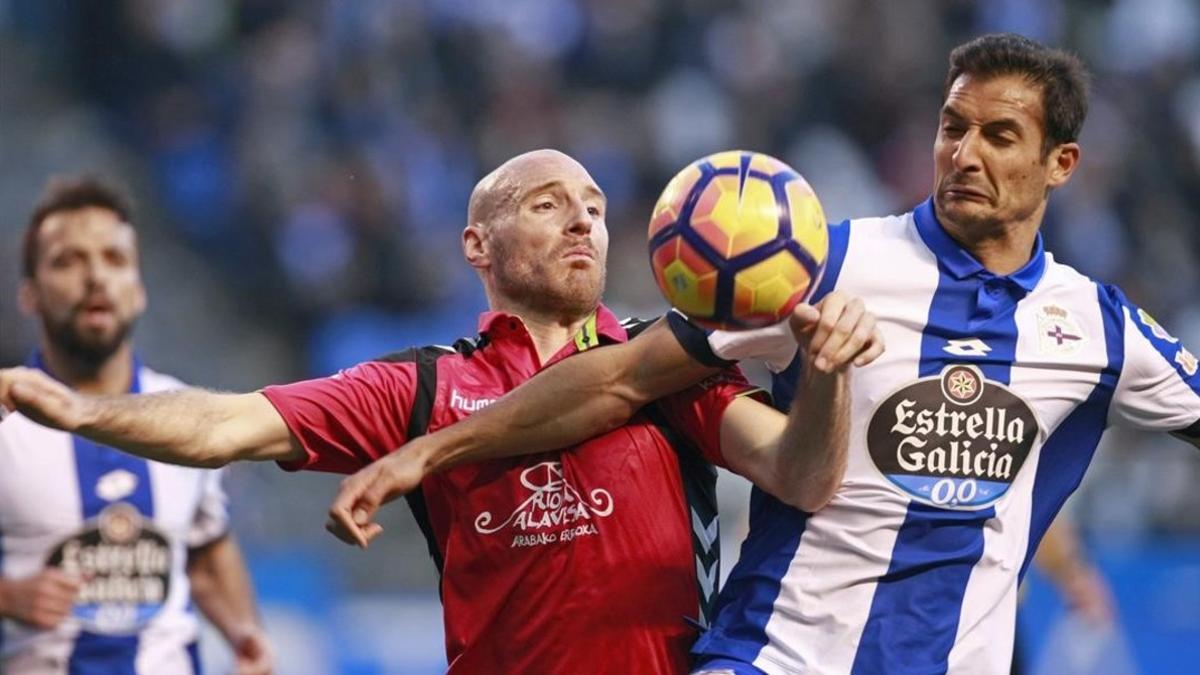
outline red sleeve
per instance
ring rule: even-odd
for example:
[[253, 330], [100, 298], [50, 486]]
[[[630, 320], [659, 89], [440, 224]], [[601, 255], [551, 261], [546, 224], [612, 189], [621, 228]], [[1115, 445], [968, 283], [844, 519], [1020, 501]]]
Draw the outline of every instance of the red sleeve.
[[769, 396], [761, 389], [751, 384], [737, 366], [731, 366], [694, 386], [658, 401], [657, 405], [673, 429], [682, 434], [698, 448], [709, 462], [727, 468], [727, 464], [720, 450], [720, 433], [721, 423], [726, 407], [735, 399], [741, 396], [750, 395], [761, 402], [769, 402]]
[[307, 454], [304, 459], [292, 462], [279, 462], [282, 469], [292, 471], [304, 469], [349, 474], [396, 449], [407, 440], [407, 428], [416, 385], [416, 364], [411, 362], [365, 362], [330, 377], [264, 388], [261, 393], [274, 405]]

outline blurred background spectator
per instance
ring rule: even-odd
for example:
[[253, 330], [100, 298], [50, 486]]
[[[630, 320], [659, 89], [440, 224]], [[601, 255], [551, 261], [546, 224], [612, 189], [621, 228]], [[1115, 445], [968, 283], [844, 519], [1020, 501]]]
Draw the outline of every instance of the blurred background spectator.
[[[931, 148], [949, 49], [982, 32], [1012, 30], [1080, 53], [1096, 75], [1080, 173], [1052, 200], [1045, 231], [1051, 251], [1086, 274], [1117, 283], [1195, 350], [1200, 343], [1200, 9], [1193, 0], [915, 0], [907, 2], [788, 0], [737, 2], [710, 0], [0, 0], [0, 364], [22, 362], [35, 330], [15, 308], [19, 233], [43, 181], [51, 173], [89, 170], [122, 179], [137, 196], [151, 309], [139, 334], [142, 357], [196, 384], [239, 390], [316, 375], [411, 344], [446, 342], [471, 333], [485, 298], [458, 249], [468, 193], [478, 177], [515, 153], [538, 147], [557, 147], [581, 159], [608, 194], [611, 244], [608, 302], [619, 314], [656, 315], [665, 309], [648, 272], [644, 241], [647, 214], [662, 185], [684, 164], [711, 151], [739, 147], [773, 153], [799, 169], [815, 187], [830, 219], [903, 212], [925, 197], [932, 183]], [[286, 673], [440, 672], [442, 662], [435, 571], [403, 506], [390, 509], [388, 534], [366, 553], [341, 548], [321, 530], [335, 478], [291, 475], [265, 466], [235, 468], [229, 480], [237, 526], [251, 558]], [[1115, 585], [1131, 667], [1162, 673], [1200, 658], [1200, 461], [1180, 443], [1124, 434], [1107, 439], [1074, 506], [1076, 519]], [[1034, 661], [1060, 608], [1035, 598], [1029, 604]], [[742, 507], [736, 482], [728, 480], [732, 513]]]

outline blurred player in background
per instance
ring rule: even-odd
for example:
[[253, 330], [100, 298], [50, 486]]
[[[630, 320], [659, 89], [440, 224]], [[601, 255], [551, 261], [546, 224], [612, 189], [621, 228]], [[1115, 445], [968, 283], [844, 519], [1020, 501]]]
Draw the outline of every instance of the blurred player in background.
[[[878, 315], [889, 352], [854, 378], [851, 447], [846, 479], [829, 505], [813, 514], [800, 511], [757, 489], [752, 494], [750, 530], [739, 560], [718, 600], [717, 618], [695, 647], [703, 671], [747, 673], [1007, 673], [1011, 663], [1018, 584], [1048, 525], [1082, 478], [1104, 429], [1111, 424], [1167, 432], [1200, 447], [1200, 377], [1196, 357], [1118, 289], [1086, 278], [1044, 252], [1039, 231], [1051, 192], [1067, 183], [1079, 163], [1078, 137], [1087, 110], [1086, 71], [1076, 58], [1019, 36], [1005, 34], [980, 37], [952, 51], [934, 149], [935, 183], [932, 197], [904, 216], [854, 220], [831, 227], [831, 261], [815, 297], [837, 288], [864, 298]], [[783, 360], [796, 348], [785, 329], [712, 334], [706, 343], [653, 330], [626, 344], [562, 363], [470, 420], [415, 442], [348, 480], [331, 513], [351, 537], [375, 531], [370, 519], [380, 504], [412, 489], [429, 473], [456, 462], [560, 446], [617, 424], [645, 402], [695, 381], [689, 362], [716, 363], [778, 338]], [[776, 405], [790, 405], [798, 361], [774, 380]]]
[[[251, 585], [238, 546], [230, 533], [219, 471], [171, 466], [132, 457], [82, 437], [51, 429], [14, 413], [0, 425], [0, 672], [16, 675], [115, 673], [166, 675], [199, 673], [198, 622], [192, 603], [220, 630], [234, 651], [238, 674], [266, 674], [272, 670], [271, 652], [257, 616]], [[92, 178], [53, 179], [33, 212], [24, 236], [19, 306], [41, 323], [40, 343], [29, 364], [76, 391], [92, 394], [145, 393], [180, 388], [179, 381], [142, 365], [134, 354], [131, 333], [147, 302], [140, 275], [137, 242], [128, 199], [120, 192]]]
[[1051, 581], [1069, 610], [1095, 626], [1105, 626], [1115, 619], [1115, 609], [1109, 585], [1100, 571], [1088, 557], [1072, 519], [1067, 513], [1060, 512], [1045, 533], [1034, 557], [1033, 564]]
[[[1082, 541], [1068, 512], [1062, 510], [1046, 530], [1031, 563], [1047, 577], [1071, 614], [1081, 618], [1092, 630], [1101, 631], [1111, 627], [1116, 619], [1116, 609], [1108, 581], [1087, 556]], [[1028, 655], [1024, 653], [1022, 631], [1018, 630], [1014, 637], [1014, 652], [1011, 673], [1015, 675], [1025, 672], [1025, 659]], [[1019, 604], [1025, 594], [1018, 597]]]
[[[787, 333], [824, 359], [823, 367], [807, 370], [790, 418], [753, 399], [754, 390], [737, 370], [682, 364], [704, 382], [662, 400], [619, 429], [565, 450], [466, 466], [430, 477], [410, 502], [441, 575], [448, 657], [452, 673], [686, 672], [697, 626], [707, 623], [718, 576], [714, 462], [740, 472], [776, 498], [797, 508], [818, 509], [841, 481], [847, 444], [849, 364], [870, 361], [882, 351], [871, 315], [857, 302], [835, 292], [819, 305], [798, 307]], [[237, 459], [278, 460], [287, 468], [350, 473], [388, 453], [411, 438], [464, 419], [553, 362], [626, 339], [644, 326], [618, 322], [601, 303], [608, 245], [604, 195], [583, 167], [561, 152], [542, 150], [517, 156], [483, 179], [472, 195], [463, 243], [465, 258], [480, 273], [492, 310], [480, 316], [481, 337], [449, 348], [423, 347], [357, 366], [333, 376], [235, 396], [188, 390], [164, 395], [91, 398], [77, 395], [31, 370], [0, 371], [0, 401], [48, 422], [155, 459], [211, 466]], [[702, 343], [706, 337], [676, 316], [677, 329]], [[838, 325], [844, 331], [814, 331], [818, 323]]]

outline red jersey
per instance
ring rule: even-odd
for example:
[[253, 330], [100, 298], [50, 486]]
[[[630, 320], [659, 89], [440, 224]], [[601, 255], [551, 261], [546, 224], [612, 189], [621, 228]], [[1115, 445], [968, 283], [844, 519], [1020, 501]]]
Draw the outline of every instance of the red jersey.
[[[727, 404], [752, 389], [739, 372], [730, 369], [707, 382], [659, 402], [617, 430], [564, 450], [464, 465], [428, 477], [409, 500], [440, 570], [449, 673], [686, 673], [702, 605], [715, 592], [718, 550], [712, 463], [723, 464], [719, 448], [719, 424]], [[542, 368], [589, 347], [628, 340], [626, 329], [602, 306], [574, 339], [543, 365], [522, 322], [514, 316], [489, 311], [480, 318], [480, 341], [438, 354], [416, 349], [407, 359], [366, 362], [331, 377], [264, 389], [308, 454], [304, 460], [283, 467], [350, 473], [404, 444], [426, 420], [413, 420], [423, 396], [430, 431], [455, 423], [526, 381]], [[698, 472], [707, 474], [707, 496], [694, 479]], [[436, 371], [435, 383], [419, 374]]]

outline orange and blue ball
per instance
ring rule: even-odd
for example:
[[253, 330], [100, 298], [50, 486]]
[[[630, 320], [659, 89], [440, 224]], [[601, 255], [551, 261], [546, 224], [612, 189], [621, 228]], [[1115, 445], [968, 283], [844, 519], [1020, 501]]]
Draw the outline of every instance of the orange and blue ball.
[[697, 324], [713, 329], [742, 330], [770, 325], [784, 319], [797, 304], [810, 298], [823, 272], [830, 245], [826, 220], [816, 195], [804, 178], [787, 164], [765, 154], [743, 151], [728, 151], [707, 156], [687, 166], [668, 183], [655, 206], [649, 225], [650, 262], [659, 287], [668, 301]]

